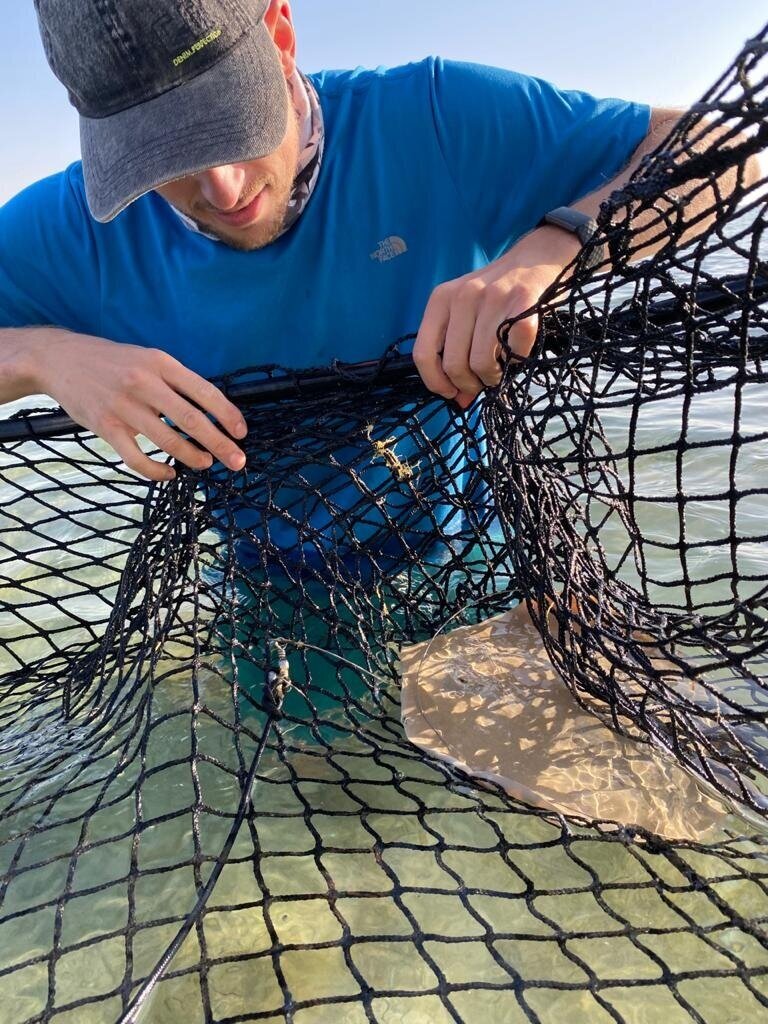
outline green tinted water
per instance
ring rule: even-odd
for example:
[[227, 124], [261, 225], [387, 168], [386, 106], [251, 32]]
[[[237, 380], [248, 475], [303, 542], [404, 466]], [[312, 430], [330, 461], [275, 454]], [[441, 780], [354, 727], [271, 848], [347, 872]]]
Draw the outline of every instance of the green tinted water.
[[[301, 629], [304, 641], [321, 649], [289, 655], [295, 684], [285, 710], [295, 719], [321, 718], [320, 730], [288, 721], [264, 757], [253, 793], [254, 815], [242, 828], [204, 915], [156, 988], [141, 1019], [157, 1024], [210, 1020], [282, 1020], [287, 989], [295, 1003], [326, 1001], [295, 1012], [297, 1022], [364, 1020], [359, 1001], [365, 985], [380, 994], [371, 1000], [373, 1019], [382, 1023], [449, 1021], [452, 1011], [466, 1022], [542, 1020], [610, 1021], [614, 1012], [628, 1022], [689, 1021], [693, 1011], [710, 1024], [760, 1018], [756, 992], [768, 993], [768, 959], [764, 947], [739, 924], [768, 919], [768, 856], [759, 842], [744, 837], [709, 852], [680, 847], [672, 858], [630, 842], [607, 841], [599, 830], [559, 823], [460, 782], [447, 786], [444, 772], [411, 756], [398, 729], [396, 688], [382, 674], [377, 704], [353, 667], [363, 659], [351, 646], [344, 666], [324, 652], [328, 605]], [[53, 801], [45, 823], [60, 826], [26, 838], [13, 883], [0, 909], [0, 1005], [9, 1024], [31, 1021], [47, 1007], [49, 976], [55, 976], [54, 1020], [103, 1024], [119, 1018], [128, 949], [135, 993], [189, 913], [225, 842], [240, 800], [238, 751], [232, 739], [236, 713], [252, 720], [254, 735], [239, 751], [248, 763], [261, 719], [244, 695], [233, 709], [229, 666], [213, 662], [199, 674], [197, 707], [190, 707], [188, 675], [174, 671], [170, 660], [141, 714], [152, 724], [141, 758], [130, 756], [141, 737], [130, 735], [134, 709], [111, 722], [51, 722], [26, 750], [32, 762], [70, 752], [30, 798]], [[81, 762], [93, 733], [113, 730], [115, 751], [84, 771]], [[37, 711], [33, 702], [24, 720], [4, 729], [3, 740], [17, 755]], [[86, 627], [42, 606], [38, 622], [81, 633]], [[239, 683], [257, 696], [263, 688], [263, 673], [242, 662]], [[691, 487], [710, 487], [719, 467], [701, 458]], [[747, 544], [741, 564], [764, 572], [764, 548]], [[8, 870], [20, 848], [7, 833], [0, 848], [0, 869]], [[650, 466], [648, 494], [668, 485], [668, 469]], [[97, 574], [106, 599], [115, 582], [108, 560]], [[18, 834], [39, 820], [36, 808], [13, 818]], [[193, 741], [208, 759], [193, 774], [189, 762]], [[743, 472], [764, 473], [764, 448], [753, 445], [755, 463]], [[714, 401], [706, 429], [719, 430], [720, 405]], [[753, 830], [735, 818], [728, 828], [738, 838]], [[67, 1012], [66, 1006], [86, 996], [94, 1002]], [[196, 791], [208, 810], [192, 815]], [[40, 655], [37, 640], [24, 640], [31, 657]], [[654, 523], [649, 511], [648, 530], [665, 531], [661, 517]], [[674, 409], [658, 430], [674, 430]], [[310, 705], [301, 690], [311, 678]], [[51, 946], [65, 950], [53, 963]], [[66, 892], [58, 907], [49, 898]]]
[[[253, 792], [253, 814], [241, 829], [205, 912], [152, 995], [142, 1019], [155, 1024], [194, 1024], [205, 1020], [282, 1021], [289, 991], [295, 1024], [426, 1024], [542, 1021], [719, 1024], [762, 1019], [768, 994], [768, 954], [756, 935], [768, 920], [768, 853], [755, 829], [734, 816], [726, 825], [731, 838], [706, 850], [685, 843], [667, 853], [578, 823], [558, 821], [458, 780], [447, 783], [445, 771], [414, 756], [398, 727], [398, 692], [383, 672], [371, 698], [370, 677], [360, 680], [362, 657], [351, 644], [344, 665], [326, 653], [327, 607], [301, 627], [305, 650], [290, 655], [294, 683], [286, 708], [289, 717], [265, 752]], [[190, 703], [189, 676], [175, 670], [171, 650], [152, 688], [108, 717], [63, 721], [19, 685], [5, 697], [5, 708], [27, 710], [0, 723], [0, 783], [9, 785], [21, 762], [52, 765], [0, 836], [0, 869], [14, 878], [0, 905], [0, 1016], [5, 1024], [23, 1024], [45, 1013], [63, 1024], [106, 1024], [119, 1018], [127, 994], [137, 993], [193, 906], [225, 843], [242, 798], [238, 772], [253, 759], [262, 718], [245, 695], [233, 706], [230, 665], [210, 658], [199, 674], [197, 699]], [[0, 637], [15, 629], [10, 669], [48, 655], [39, 627], [53, 631], [57, 644], [83, 642], [108, 609], [139, 511], [93, 481], [74, 500], [103, 506], [104, 521], [120, 518], [120, 541], [94, 552], [84, 514], [81, 530], [50, 517], [4, 574], [17, 582], [2, 593], [4, 610], [27, 601], [37, 565], [59, 564], [98, 594], [85, 599], [71, 592], [54, 608], [47, 589], [20, 629], [18, 616], [0, 614]], [[649, 540], [676, 538], [678, 515], [650, 498], [676, 497], [675, 455], [661, 455], [638, 465], [639, 520]], [[751, 539], [765, 533], [765, 509], [748, 496], [738, 509], [738, 593], [754, 592], [749, 576], [766, 572], [768, 545]], [[727, 482], [721, 454], [705, 449], [685, 456], [682, 471], [688, 494], [712, 494]], [[724, 392], [694, 405], [691, 429], [701, 438], [731, 438], [733, 394]], [[661, 444], [680, 435], [680, 404], [658, 402], [639, 421], [642, 437]], [[729, 529], [723, 504], [691, 501], [684, 509], [690, 531], [715, 540]], [[680, 597], [663, 584], [679, 576], [679, 558], [650, 545], [651, 596], [669, 604]], [[746, 445], [736, 467], [739, 486], [766, 479], [768, 441]], [[723, 548], [690, 559], [693, 579], [722, 575], [730, 593], [730, 553]], [[743, 431], [763, 431], [768, 391], [746, 388]], [[15, 485], [42, 487], [40, 476], [18, 470], [3, 479], [1, 508], [16, 497]], [[603, 425], [618, 449], [628, 429], [625, 411], [606, 414]], [[242, 661], [239, 686], [257, 696], [263, 690], [263, 672]], [[609, 520], [602, 537], [607, 550], [624, 543], [618, 524]], [[110, 741], [96, 763], [84, 768], [82, 755], [108, 734]], [[714, 603], [722, 596], [721, 584], [701, 584]], [[29, 501], [29, 522], [41, 519], [40, 502]], [[68, 483], [87, 481], [87, 471], [72, 470]], [[251, 728], [234, 741], [239, 719]], [[369, 1014], [359, 1002], [370, 986]], [[301, 688], [311, 679], [311, 707]], [[204, 760], [190, 768], [192, 747]]]

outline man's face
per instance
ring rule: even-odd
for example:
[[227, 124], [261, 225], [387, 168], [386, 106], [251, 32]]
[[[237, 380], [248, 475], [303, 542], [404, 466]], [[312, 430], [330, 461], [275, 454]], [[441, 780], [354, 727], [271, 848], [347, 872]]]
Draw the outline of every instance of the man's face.
[[251, 251], [268, 245], [281, 233], [298, 167], [299, 151], [299, 121], [292, 103], [289, 103], [288, 129], [282, 143], [274, 152], [258, 160], [215, 168], [159, 186], [156, 191], [176, 208], [196, 222], [200, 228], [236, 250]]

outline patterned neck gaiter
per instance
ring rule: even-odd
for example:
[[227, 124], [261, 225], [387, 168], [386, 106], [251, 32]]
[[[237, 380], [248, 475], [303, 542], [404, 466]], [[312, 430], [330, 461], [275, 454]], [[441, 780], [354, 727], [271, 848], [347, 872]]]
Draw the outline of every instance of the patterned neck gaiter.
[[[325, 137], [323, 114], [317, 93], [311, 81], [297, 69], [288, 81], [294, 107], [298, 115], [300, 138], [300, 154], [297, 171], [284, 225], [279, 237], [286, 233], [297, 221], [307, 204], [317, 182], [323, 158]], [[214, 236], [200, 229], [195, 222], [171, 205], [175, 213], [189, 229], [214, 241], [221, 241]]]

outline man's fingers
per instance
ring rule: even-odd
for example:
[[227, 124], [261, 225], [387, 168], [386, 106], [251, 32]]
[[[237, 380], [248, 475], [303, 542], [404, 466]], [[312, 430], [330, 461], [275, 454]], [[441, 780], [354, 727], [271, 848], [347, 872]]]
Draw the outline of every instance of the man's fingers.
[[232, 437], [243, 438], [247, 432], [247, 426], [239, 409], [213, 384], [173, 359], [163, 376], [164, 381], [175, 391], [185, 396], [206, 412], [211, 414]]
[[103, 437], [114, 449], [128, 467], [138, 474], [150, 480], [157, 481], [165, 481], [173, 479], [176, 475], [173, 468], [154, 460], [143, 453], [136, 442], [135, 435], [127, 429], [113, 430]]
[[482, 381], [485, 386], [492, 387], [497, 386], [501, 381], [505, 365], [509, 356], [515, 359], [525, 359], [530, 353], [535, 342], [538, 328], [538, 317], [534, 315], [518, 322], [509, 330], [506, 350], [498, 340], [498, 329], [504, 318], [497, 313], [489, 310], [482, 313], [477, 322], [470, 355], [470, 368]]
[[191, 469], [201, 471], [212, 467], [213, 457], [209, 451], [203, 450], [185, 438], [175, 429], [166, 423], [151, 411], [136, 406], [129, 419], [132, 430], [148, 438], [154, 445]]
[[446, 331], [442, 364], [444, 372], [459, 391], [465, 395], [476, 396], [483, 388], [483, 382], [473, 371], [470, 365], [471, 352], [478, 311], [478, 299], [481, 293], [479, 289], [468, 293], [461, 289], [451, 307], [449, 322]]
[[[162, 385], [151, 397], [152, 404], [157, 411], [167, 418], [178, 428], [201, 445], [205, 450], [229, 468], [236, 471], [242, 469], [246, 460], [242, 450], [214, 424], [204, 412], [193, 405], [182, 396], [168, 387]], [[206, 468], [201, 465], [199, 457], [193, 457], [194, 446], [186, 442], [188, 446], [182, 449], [179, 458], [192, 468]], [[137, 424], [137, 428], [156, 443], [159, 423], [152, 428], [152, 433], [148, 433], [146, 420], [142, 417], [142, 424]], [[167, 433], [163, 435], [169, 443], [174, 443]], [[242, 420], [239, 410], [236, 415]], [[171, 431], [174, 435], [179, 436], [176, 431]], [[164, 451], [169, 449], [163, 443]], [[177, 455], [178, 448], [172, 454]]]
[[457, 388], [444, 371], [441, 354], [443, 349], [450, 311], [450, 302], [448, 289], [438, 288], [433, 292], [426, 309], [413, 350], [413, 359], [426, 386], [432, 391], [448, 399], [454, 399], [457, 394]]
[[497, 335], [498, 328], [501, 318], [497, 313], [488, 310], [483, 312], [477, 321], [475, 328], [470, 355], [470, 367], [473, 372], [482, 382], [485, 387], [496, 387], [500, 382], [503, 374], [504, 360], [502, 347], [498, 340]]
[[539, 315], [534, 314], [516, 323], [510, 328], [507, 340], [507, 344], [511, 354], [521, 359], [525, 359], [529, 356], [537, 337], [539, 322]]

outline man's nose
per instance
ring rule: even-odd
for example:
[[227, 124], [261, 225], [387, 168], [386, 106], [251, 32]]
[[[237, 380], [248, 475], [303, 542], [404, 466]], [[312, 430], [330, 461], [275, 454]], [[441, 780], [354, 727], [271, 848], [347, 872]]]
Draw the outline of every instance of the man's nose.
[[218, 210], [226, 212], [237, 207], [240, 198], [242, 194], [245, 182], [245, 169], [236, 165], [226, 165], [219, 167], [208, 169], [197, 176], [202, 195], [208, 204]]

